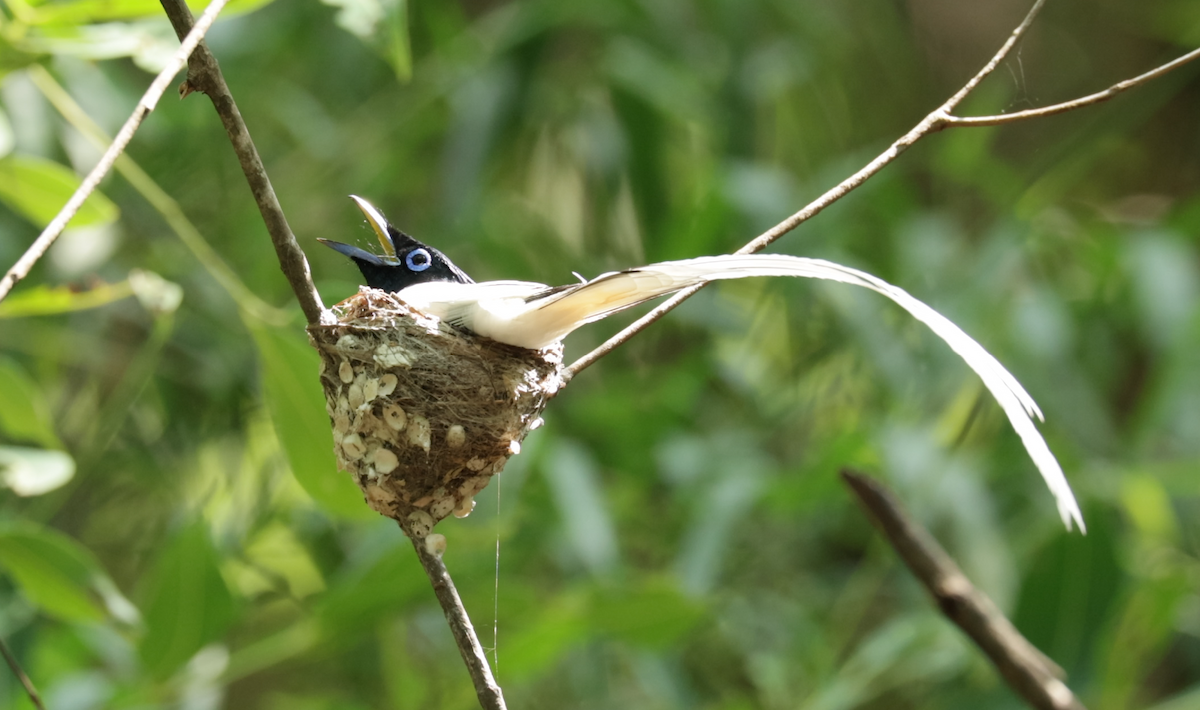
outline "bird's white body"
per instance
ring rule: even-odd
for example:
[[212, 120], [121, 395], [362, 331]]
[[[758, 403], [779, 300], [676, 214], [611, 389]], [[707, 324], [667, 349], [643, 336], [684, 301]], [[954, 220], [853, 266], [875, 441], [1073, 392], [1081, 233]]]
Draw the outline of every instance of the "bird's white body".
[[453, 282], [426, 282], [407, 287], [396, 294], [407, 304], [428, 315], [434, 316], [456, 327], [508, 344], [531, 349], [543, 349], [563, 336], [547, 337], [547, 328], [540, 322], [530, 324], [528, 316], [531, 312], [526, 299], [549, 288], [543, 284], [519, 281], [495, 281], [482, 283], [464, 284]]

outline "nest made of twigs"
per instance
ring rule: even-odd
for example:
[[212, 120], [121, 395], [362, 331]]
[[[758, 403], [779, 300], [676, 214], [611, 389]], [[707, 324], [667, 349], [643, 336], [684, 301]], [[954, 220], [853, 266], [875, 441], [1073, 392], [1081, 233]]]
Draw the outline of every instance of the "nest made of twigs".
[[398, 521], [407, 534], [418, 539], [425, 537], [436, 523], [453, 513], [462, 518], [472, 510], [474, 497], [519, 449], [526, 434], [541, 423], [540, 412], [562, 385], [562, 344], [539, 351], [517, 348], [457, 330], [406, 305], [392, 294], [363, 287], [359, 293], [333, 308], [338, 324], [309, 326], [310, 340], [321, 356], [321, 374], [339, 467], [353, 475], [371, 509]]

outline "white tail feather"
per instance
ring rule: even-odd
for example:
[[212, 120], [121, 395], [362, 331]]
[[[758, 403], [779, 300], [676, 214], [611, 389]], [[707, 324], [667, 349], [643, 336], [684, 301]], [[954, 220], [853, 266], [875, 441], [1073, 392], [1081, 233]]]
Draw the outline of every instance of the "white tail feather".
[[836, 281], [870, 289], [893, 300], [937, 334], [978, 374], [1009, 419], [1056, 500], [1064, 524], [1070, 529], [1073, 523], [1086, 530], [1079, 507], [1059, 465], [1031, 419], [1043, 415], [1019, 382], [986, 350], [947, 318], [901, 289], [864, 272], [824, 260], [783, 255], [725, 255], [659, 263], [622, 272], [606, 273], [587, 283], [555, 288], [528, 282], [502, 281], [466, 284], [442, 282], [421, 283], [404, 289], [399, 295], [412, 306], [484, 336], [519, 347], [539, 349], [556, 342], [580, 326], [651, 299], [708, 281], [773, 276], [802, 277]]
[[1060, 466], [1031, 419], [1042, 419], [1041, 411], [1019, 382], [986, 350], [951, 321], [905, 291], [867, 273], [824, 260], [782, 255], [728, 255], [660, 263], [624, 272], [605, 274], [589, 282], [528, 304], [527, 309], [512, 320], [519, 331], [545, 333], [549, 338], [545, 344], [559, 340], [575, 328], [641, 302], [708, 281], [764, 276], [786, 276], [831, 280], [871, 289], [889, 298], [926, 325], [952, 348], [979, 376], [1008, 417], [1053, 495], [1063, 522], [1070, 529], [1073, 522], [1086, 532], [1081, 512]]

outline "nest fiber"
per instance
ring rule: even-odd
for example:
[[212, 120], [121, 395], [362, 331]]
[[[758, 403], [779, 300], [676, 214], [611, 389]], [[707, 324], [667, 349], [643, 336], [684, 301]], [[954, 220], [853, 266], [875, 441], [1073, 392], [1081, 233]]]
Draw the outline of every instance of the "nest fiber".
[[338, 324], [309, 327], [310, 338], [322, 357], [321, 378], [333, 431], [334, 449], [340, 468], [353, 476], [371, 509], [398, 521], [410, 537], [425, 538], [436, 523], [453, 513], [462, 518], [472, 510], [473, 499], [504, 466], [529, 431], [541, 424], [540, 412], [562, 385], [562, 344], [538, 351], [515, 348], [457, 330], [408, 306], [391, 294], [367, 287], [334, 308]]

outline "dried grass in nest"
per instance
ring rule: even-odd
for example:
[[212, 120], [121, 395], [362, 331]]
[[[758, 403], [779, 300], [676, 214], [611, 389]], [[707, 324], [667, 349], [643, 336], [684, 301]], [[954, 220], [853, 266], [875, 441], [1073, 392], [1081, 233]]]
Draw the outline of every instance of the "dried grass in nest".
[[408, 535], [418, 540], [427, 536], [437, 522], [454, 513], [462, 518], [472, 510], [474, 497], [519, 449], [525, 434], [540, 424], [540, 413], [562, 384], [562, 345], [536, 351], [513, 347], [460, 331], [415, 311], [389, 293], [364, 287], [356, 295], [334, 307], [337, 325], [310, 326], [308, 333], [322, 360], [321, 374], [339, 467], [352, 474], [372, 509], [399, 522]]

